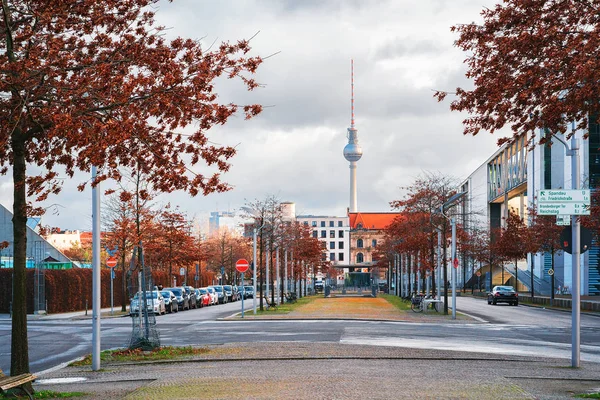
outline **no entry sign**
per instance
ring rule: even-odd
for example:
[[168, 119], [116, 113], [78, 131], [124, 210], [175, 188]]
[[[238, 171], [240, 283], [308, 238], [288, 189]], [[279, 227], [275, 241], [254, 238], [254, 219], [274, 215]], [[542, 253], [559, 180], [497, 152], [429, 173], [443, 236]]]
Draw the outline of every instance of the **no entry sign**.
[[117, 263], [117, 259], [113, 257], [109, 257], [106, 261], [106, 265], [111, 268], [112, 268], [116, 267]]
[[245, 259], [239, 259], [236, 263], [236, 270], [241, 273], [245, 273], [249, 268], [249, 262]]

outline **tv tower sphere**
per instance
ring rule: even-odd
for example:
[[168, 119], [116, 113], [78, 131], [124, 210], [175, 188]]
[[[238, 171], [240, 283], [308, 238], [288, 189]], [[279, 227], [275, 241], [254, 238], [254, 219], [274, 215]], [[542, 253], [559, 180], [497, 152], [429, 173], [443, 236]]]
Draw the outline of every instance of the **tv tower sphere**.
[[351, 162], [355, 162], [361, 159], [363, 152], [361, 146], [357, 142], [357, 130], [349, 127], [348, 132], [348, 139], [352, 141], [344, 147], [343, 153], [346, 160]]

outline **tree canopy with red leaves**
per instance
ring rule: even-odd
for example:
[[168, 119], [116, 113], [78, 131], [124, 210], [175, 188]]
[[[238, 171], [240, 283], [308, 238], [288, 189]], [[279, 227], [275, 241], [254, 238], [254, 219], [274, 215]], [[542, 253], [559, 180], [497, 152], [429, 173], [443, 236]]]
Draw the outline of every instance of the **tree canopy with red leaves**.
[[[600, 115], [600, 82], [598, 78], [600, 70], [600, 1], [560, 0], [506, 0], [492, 8], [482, 10], [483, 24], [471, 23], [454, 26], [450, 29], [460, 35], [455, 45], [466, 52], [467, 77], [473, 80], [475, 88], [471, 89], [456, 88], [456, 99], [451, 103], [450, 110], [467, 111], [471, 115], [463, 121], [465, 134], [474, 135], [483, 130], [493, 133], [509, 124], [515, 137], [525, 134], [529, 138], [538, 128], [545, 128], [549, 133], [540, 143], [546, 141], [557, 133], [565, 133], [572, 121], [576, 122], [578, 129], [587, 130], [588, 115]], [[441, 102], [449, 92], [439, 91], [434, 94]]]
[[[214, 82], [218, 77], [237, 78], [249, 91], [259, 86], [252, 77], [262, 60], [249, 55], [251, 48], [246, 40], [203, 47], [200, 41], [185, 38], [165, 39], [165, 28], [155, 25], [153, 6], [159, 0], [70, 0], [58, 1], [36, 0], [3, 0], [0, 21], [1, 44], [0, 61], [0, 173], [6, 174], [11, 166], [14, 185], [14, 258], [15, 264], [11, 359], [11, 375], [29, 372], [25, 292], [27, 197], [40, 201], [61, 190], [57, 179], [62, 169], [71, 178], [77, 170], [88, 171], [95, 165], [100, 172], [96, 183], [108, 178], [121, 180], [121, 165], [144, 173], [153, 189], [165, 192], [183, 190], [193, 195], [228, 190], [229, 186], [221, 180], [220, 173], [228, 170], [231, 157], [236, 153], [234, 147], [211, 144], [206, 133], [212, 126], [223, 124], [241, 108], [248, 119], [261, 112], [261, 105], [222, 104], [214, 90]], [[27, 165], [37, 165], [39, 175], [27, 175]], [[209, 165], [206, 175], [191, 168]], [[191, 127], [191, 132], [183, 134], [182, 128]]]

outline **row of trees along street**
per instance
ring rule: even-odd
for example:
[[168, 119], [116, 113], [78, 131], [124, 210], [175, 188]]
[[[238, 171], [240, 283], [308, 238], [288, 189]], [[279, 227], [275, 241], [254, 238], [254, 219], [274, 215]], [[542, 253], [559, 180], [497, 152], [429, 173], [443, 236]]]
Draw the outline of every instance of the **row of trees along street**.
[[[465, 220], [460, 213], [462, 207], [456, 206], [449, 209], [444, 217], [439, 212], [442, 205], [455, 194], [455, 181], [451, 178], [438, 173], [425, 173], [404, 189], [406, 193], [403, 199], [390, 202], [391, 206], [401, 211], [401, 215], [394, 220], [387, 228], [383, 245], [378, 250], [376, 256], [381, 267], [394, 266], [394, 255], [399, 254], [406, 256], [404, 270], [419, 271], [424, 288], [427, 272], [431, 273], [432, 291], [437, 293], [435, 274], [437, 263], [437, 233], [439, 228], [442, 236], [442, 250], [441, 255], [443, 291], [445, 298], [444, 313], [448, 313], [447, 298], [449, 273], [448, 268], [451, 235], [448, 217], [455, 216], [458, 222]], [[467, 259], [471, 262], [473, 274], [478, 270], [483, 274], [489, 270], [489, 283], [491, 287], [493, 267], [501, 267], [501, 280], [505, 283], [505, 264], [511, 264], [515, 266], [530, 254], [549, 253], [552, 258], [552, 268], [554, 268], [554, 256], [562, 251], [560, 236], [563, 227], [557, 225], [555, 216], [537, 215], [535, 208], [529, 208], [524, 220], [515, 210], [509, 210], [508, 215], [503, 221], [501, 228], [493, 229], [477, 224], [477, 210], [465, 219], [472, 222], [466, 229], [462, 224], [457, 222], [457, 255], [462, 257], [465, 267]], [[592, 215], [582, 218], [582, 224], [590, 228], [597, 239], [599, 231], [597, 210], [600, 205], [600, 193], [596, 192], [592, 197]], [[532, 256], [529, 268], [531, 281], [522, 283], [530, 288], [531, 296], [535, 295], [533, 279], [534, 259]], [[467, 268], [463, 268], [463, 292], [467, 289], [465, 284], [471, 276], [467, 276]], [[515, 268], [514, 274], [517, 281], [519, 268]], [[403, 296], [411, 295], [405, 292]]]
[[[291, 291], [296, 291], [295, 286], [298, 282], [300, 296], [307, 294], [307, 281], [309, 274], [319, 268], [322, 273], [327, 274], [331, 265], [324, 258], [326, 248], [324, 242], [312, 237], [312, 229], [292, 219], [284, 219], [282, 204], [276, 197], [272, 195], [263, 200], [256, 200], [247, 204], [245, 208], [249, 218], [254, 218], [253, 229], [258, 230], [257, 239], [257, 280], [260, 311], [264, 309], [264, 295], [265, 285], [269, 285], [271, 297], [270, 301], [274, 301], [279, 295], [279, 301], [283, 302], [284, 296], [287, 292], [285, 270], [286, 259], [288, 260], [287, 275], [291, 280]], [[267, 265], [269, 265], [269, 282], [266, 275]], [[276, 286], [277, 275], [280, 277], [279, 285]], [[279, 293], [275, 293], [275, 287], [280, 287]], [[278, 258], [280, 262], [278, 266], [277, 262]]]
[[[124, 178], [123, 167], [132, 171], [131, 179], [142, 173], [146, 184], [157, 192], [185, 191], [192, 196], [230, 190], [219, 173], [226, 172], [236, 151], [233, 146], [216, 144], [208, 140], [207, 132], [212, 126], [225, 124], [240, 109], [248, 120], [260, 113], [263, 107], [256, 104], [219, 103], [214, 81], [220, 77], [234, 80], [249, 91], [259, 86], [252, 77], [263, 60], [249, 54], [251, 49], [248, 40], [217, 44], [205, 49], [201, 41], [184, 38], [167, 39], [166, 28], [154, 24], [155, 0], [132, 0], [124, 4], [119, 0], [54, 2], [30, 0], [6, 0], [1, 2], [0, 29], [2, 44], [0, 91], [0, 173], [5, 174], [12, 168], [13, 194], [14, 290], [11, 340], [11, 376], [29, 372], [29, 359], [26, 306], [27, 218], [44, 213], [39, 203], [60, 192], [64, 175], [72, 179], [77, 170], [89, 173], [94, 165], [99, 172], [92, 186], [108, 179], [119, 182]], [[138, 237], [151, 232], [142, 229], [142, 218], [135, 220]], [[167, 225], [173, 219], [172, 210], [158, 219]], [[133, 199], [138, 203], [144, 200], [141, 190]], [[27, 170], [31, 164], [37, 166], [33, 174]], [[79, 190], [84, 190], [89, 179], [79, 185]], [[130, 200], [123, 194], [121, 201]]]

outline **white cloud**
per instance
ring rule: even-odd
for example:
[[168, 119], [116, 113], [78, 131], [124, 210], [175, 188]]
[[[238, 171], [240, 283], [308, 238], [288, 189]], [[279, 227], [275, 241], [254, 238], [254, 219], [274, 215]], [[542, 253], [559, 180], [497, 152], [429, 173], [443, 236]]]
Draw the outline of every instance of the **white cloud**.
[[[495, 5], [495, 0], [354, 1], [334, 0], [275, 1], [257, 0], [178, 0], [161, 3], [157, 15], [160, 24], [171, 27], [167, 34], [202, 39], [207, 46], [215, 40], [233, 41], [260, 33], [252, 41], [253, 53], [265, 56], [280, 51], [260, 67], [257, 79], [266, 86], [248, 94], [238, 85], [220, 81], [218, 87], [221, 100], [272, 105], [251, 122], [238, 118], [209, 132], [212, 141], [237, 146], [238, 153], [232, 161], [232, 168], [223, 178], [236, 188], [231, 192], [196, 198], [180, 193], [161, 196], [161, 201], [179, 205], [191, 215], [241, 207], [245, 201], [276, 194], [283, 200], [296, 201], [298, 210], [304, 213], [343, 215], [348, 205], [349, 168], [342, 154], [350, 118], [350, 58], [355, 60], [357, 125], [364, 156], [358, 163], [359, 209], [388, 211], [390, 201], [401, 197], [400, 186], [408, 185], [422, 170], [440, 171], [459, 178], [465, 177], [495, 151], [497, 137], [483, 133], [475, 138], [463, 136], [461, 121], [466, 116], [449, 112], [449, 101], [439, 104], [434, 100], [432, 89], [454, 90], [459, 85], [469, 85], [464, 76], [463, 53], [452, 46], [456, 36], [450, 32], [450, 26], [478, 20], [481, 8]], [[68, 211], [46, 216], [44, 223], [75, 229], [89, 229], [90, 189], [81, 194], [75, 190], [76, 184], [87, 178], [87, 174], [78, 174], [51, 203], [59, 203]], [[7, 188], [8, 176], [1, 180], [0, 202], [12, 204]]]

